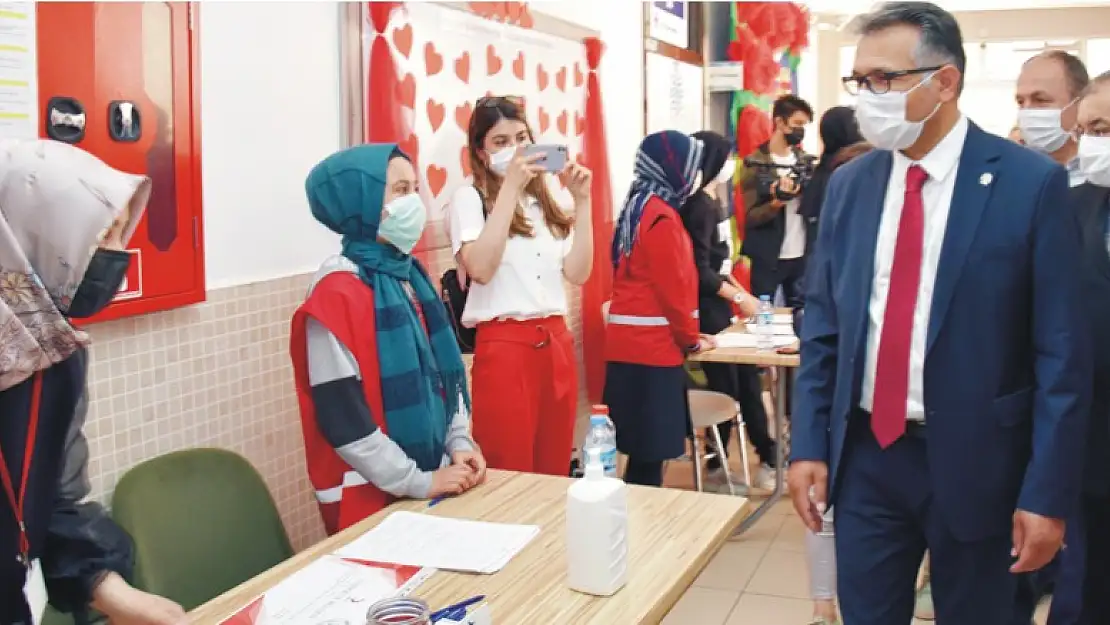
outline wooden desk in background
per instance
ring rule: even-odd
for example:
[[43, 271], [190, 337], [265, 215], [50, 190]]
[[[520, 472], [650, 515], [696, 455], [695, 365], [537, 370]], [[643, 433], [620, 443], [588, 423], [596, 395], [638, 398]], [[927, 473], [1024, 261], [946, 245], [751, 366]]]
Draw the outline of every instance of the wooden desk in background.
[[539, 525], [541, 533], [499, 573], [487, 576], [438, 571], [413, 592], [436, 609], [478, 594], [486, 594], [496, 625], [582, 624], [623, 625], [659, 623], [741, 521], [747, 501], [741, 498], [680, 490], [629, 486], [629, 584], [609, 599], [579, 594], [566, 588], [565, 531], [565, 496], [572, 479], [491, 470], [486, 484], [458, 498], [446, 500], [430, 509], [425, 501], [402, 501], [303, 552], [189, 613], [190, 623], [215, 625], [299, 569], [322, 556], [332, 552], [374, 527], [392, 511], [425, 511], [429, 514], [485, 521]]
[[[736, 535], [740, 535], [752, 527], [785, 493], [785, 472], [781, 469], [786, 466], [784, 438], [786, 415], [787, 375], [800, 365], [800, 356], [796, 354], [781, 354], [774, 351], [761, 351], [755, 348], [730, 347], [715, 349], [695, 354], [690, 357], [691, 361], [752, 365], [762, 367], [778, 367], [776, 399], [774, 412], [776, 455], [776, 479], [775, 488], [770, 495], [751, 515], [747, 517], [736, 531]], [[735, 324], [724, 332], [747, 332], [746, 322], [742, 321]], [[790, 314], [792, 309], [777, 309], [775, 314]]]

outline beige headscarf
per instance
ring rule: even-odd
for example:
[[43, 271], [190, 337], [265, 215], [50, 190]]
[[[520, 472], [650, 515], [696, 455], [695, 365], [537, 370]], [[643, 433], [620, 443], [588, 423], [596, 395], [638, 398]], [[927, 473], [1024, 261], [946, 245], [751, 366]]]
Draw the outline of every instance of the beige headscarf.
[[99, 243], [125, 208], [131, 208], [122, 239], [129, 241], [150, 197], [150, 179], [117, 171], [87, 152], [67, 144], [47, 140], [25, 141], [0, 141], [0, 390], [11, 388], [38, 372], [66, 359], [89, 341], [87, 335], [70, 324], [65, 314]]

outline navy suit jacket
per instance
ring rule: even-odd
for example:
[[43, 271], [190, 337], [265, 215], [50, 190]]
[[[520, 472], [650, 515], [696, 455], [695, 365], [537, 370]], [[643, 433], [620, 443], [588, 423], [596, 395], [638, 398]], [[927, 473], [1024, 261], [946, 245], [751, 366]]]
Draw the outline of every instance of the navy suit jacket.
[[[1055, 518], [1067, 518], [1078, 501], [1092, 372], [1090, 329], [1080, 304], [1081, 270], [1080, 235], [1074, 210], [1069, 210], [1067, 171], [1045, 157], [970, 125], [960, 160], [937, 273], [927, 338], [924, 378], [927, 452], [935, 505], [957, 540], [977, 540], [1010, 530], [1016, 508]], [[858, 418], [877, 234], [892, 163], [891, 152], [875, 150], [841, 167], [829, 181], [815, 253], [811, 261], [792, 427], [792, 459], [826, 461], [830, 467], [830, 501], [834, 506], [840, 469], [852, 446], [845, 444], [849, 420]]]

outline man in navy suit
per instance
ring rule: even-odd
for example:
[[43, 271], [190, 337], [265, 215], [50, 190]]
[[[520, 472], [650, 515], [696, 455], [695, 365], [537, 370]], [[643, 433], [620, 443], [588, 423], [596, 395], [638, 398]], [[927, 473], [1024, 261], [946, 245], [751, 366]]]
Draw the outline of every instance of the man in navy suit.
[[1039, 569], [1061, 548], [1066, 519], [1077, 506], [1091, 379], [1090, 327], [1080, 306], [1080, 234], [1067, 202], [1067, 172], [1048, 158], [983, 131], [963, 117], [958, 105], [966, 60], [959, 26], [951, 14], [927, 2], [889, 2], [857, 21], [861, 35], [852, 74], [843, 83], [857, 98], [857, 117], [863, 137], [878, 148], [840, 168], [829, 182], [815, 254], [807, 279], [806, 313], [792, 427], [792, 461], [788, 474], [795, 507], [811, 530], [820, 528], [819, 503], [833, 506], [836, 526], [839, 596], [848, 625], [897, 625], [911, 621], [915, 580], [925, 549], [929, 549], [937, 620], [946, 625], [1009, 625], [1014, 607], [1015, 573]]

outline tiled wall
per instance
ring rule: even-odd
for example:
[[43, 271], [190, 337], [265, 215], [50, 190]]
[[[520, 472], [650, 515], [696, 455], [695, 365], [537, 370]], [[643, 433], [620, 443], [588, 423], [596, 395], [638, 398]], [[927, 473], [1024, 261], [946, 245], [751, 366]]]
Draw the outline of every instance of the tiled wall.
[[[236, 451], [249, 459], [268, 483], [296, 549], [307, 547], [324, 536], [304, 467], [303, 446], [288, 354], [289, 323], [293, 311], [303, 298], [310, 276], [304, 275], [211, 291], [202, 305], [90, 326], [94, 342], [91, 350], [90, 411], [86, 427], [90, 445], [93, 497], [107, 503], [120, 476], [133, 465], [166, 452], [193, 447], [220, 447]], [[439, 276], [451, 261], [449, 249], [440, 248], [425, 255], [432, 276]], [[572, 321], [581, 354], [577, 288], [572, 290]]]

